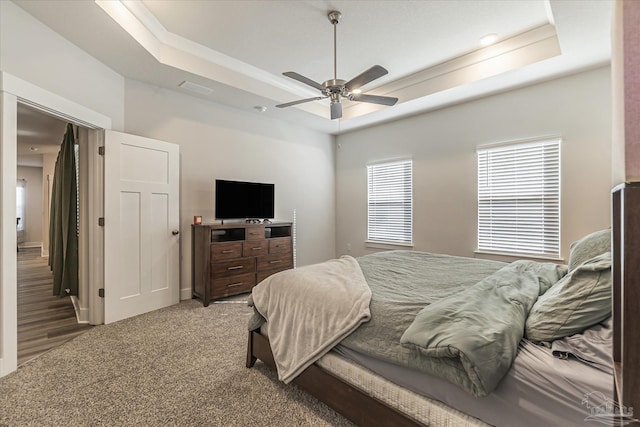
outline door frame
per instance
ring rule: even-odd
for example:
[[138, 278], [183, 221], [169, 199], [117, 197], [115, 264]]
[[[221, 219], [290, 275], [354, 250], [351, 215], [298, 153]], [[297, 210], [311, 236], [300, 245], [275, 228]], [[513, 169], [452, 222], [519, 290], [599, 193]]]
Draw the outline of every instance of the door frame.
[[[31, 83], [0, 70], [0, 240], [0, 377], [17, 370], [17, 270], [15, 213], [16, 199], [15, 184], [17, 173], [17, 104], [21, 103], [74, 124], [89, 128], [89, 146], [95, 148], [94, 155], [89, 155], [89, 184], [93, 190], [100, 189], [103, 184], [103, 176], [97, 149], [101, 142], [104, 129], [111, 129], [111, 119], [106, 116]], [[102, 264], [103, 260], [102, 233], [96, 222], [88, 231], [90, 276], [89, 287], [89, 317], [92, 322], [103, 315], [103, 304], [97, 295], [97, 289], [102, 287]], [[88, 203], [89, 218], [97, 218], [96, 213], [103, 212], [102, 193], [93, 192], [94, 196]]]

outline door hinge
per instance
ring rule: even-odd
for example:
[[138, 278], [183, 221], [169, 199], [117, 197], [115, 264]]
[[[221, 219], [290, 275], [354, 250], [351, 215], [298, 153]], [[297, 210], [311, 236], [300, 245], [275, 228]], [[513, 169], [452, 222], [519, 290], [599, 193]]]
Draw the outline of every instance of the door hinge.
[[99, 287], [98, 292], [99, 297], [104, 298], [104, 288], [100, 288]]
[[103, 227], [105, 222], [104, 217], [99, 217], [98, 220], [98, 225]]
[[103, 146], [99, 146], [98, 149], [98, 154], [100, 155], [104, 155], [105, 153], [105, 147]]

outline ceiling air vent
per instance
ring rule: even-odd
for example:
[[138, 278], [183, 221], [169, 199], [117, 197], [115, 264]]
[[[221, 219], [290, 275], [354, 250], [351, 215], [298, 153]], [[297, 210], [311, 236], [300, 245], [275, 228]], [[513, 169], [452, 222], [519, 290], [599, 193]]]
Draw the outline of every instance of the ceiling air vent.
[[205, 95], [211, 94], [213, 91], [213, 89], [188, 81], [184, 81], [178, 85], [181, 87], [192, 92], [200, 94]]

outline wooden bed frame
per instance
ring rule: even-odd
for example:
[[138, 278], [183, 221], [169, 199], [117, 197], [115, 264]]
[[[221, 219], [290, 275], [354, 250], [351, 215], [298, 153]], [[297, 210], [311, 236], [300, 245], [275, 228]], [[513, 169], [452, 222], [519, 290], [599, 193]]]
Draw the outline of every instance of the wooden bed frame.
[[[293, 380], [295, 384], [359, 426], [379, 426], [410, 427], [423, 426], [425, 425], [411, 418], [392, 407], [352, 386], [314, 364], [307, 368]], [[252, 368], [258, 358], [271, 369], [276, 370], [275, 363], [268, 339], [257, 331], [250, 331], [248, 337], [246, 367]]]

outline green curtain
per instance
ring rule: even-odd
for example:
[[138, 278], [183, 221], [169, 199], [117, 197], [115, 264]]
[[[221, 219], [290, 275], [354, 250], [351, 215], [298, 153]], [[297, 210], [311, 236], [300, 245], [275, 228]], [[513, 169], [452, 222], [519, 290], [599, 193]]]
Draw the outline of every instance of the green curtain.
[[52, 192], [50, 222], [49, 264], [53, 273], [53, 296], [59, 296], [78, 295], [78, 238], [77, 215], [77, 192], [76, 169], [73, 126], [68, 124], [58, 156], [55, 167]]

